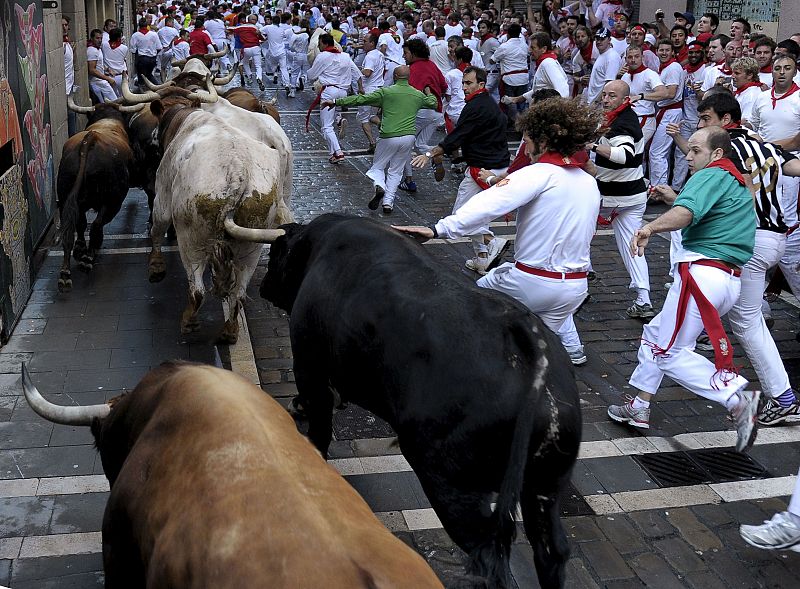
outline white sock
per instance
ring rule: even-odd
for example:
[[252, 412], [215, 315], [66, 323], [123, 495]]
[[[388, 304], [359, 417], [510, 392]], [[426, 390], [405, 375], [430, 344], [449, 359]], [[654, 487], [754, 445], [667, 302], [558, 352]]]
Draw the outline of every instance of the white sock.
[[642, 399], [637, 395], [633, 400], [632, 403], [632, 408], [634, 409], [647, 408], [650, 406], [650, 402]]
[[651, 304], [650, 295], [649, 290], [645, 289], [637, 289], [637, 294], [636, 303], [642, 305], [647, 304]]

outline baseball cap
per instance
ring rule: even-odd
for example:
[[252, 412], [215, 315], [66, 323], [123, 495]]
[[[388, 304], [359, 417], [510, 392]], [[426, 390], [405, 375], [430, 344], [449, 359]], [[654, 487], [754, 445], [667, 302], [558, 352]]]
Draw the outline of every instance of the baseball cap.
[[612, 35], [611, 34], [609, 30], [605, 28], [603, 28], [598, 30], [595, 34], [595, 39], [604, 39], [608, 38]]
[[689, 11], [683, 13], [675, 11], [674, 16], [676, 18], [682, 18], [686, 20], [687, 24], [691, 25], [695, 25], [695, 19], [694, 15]]

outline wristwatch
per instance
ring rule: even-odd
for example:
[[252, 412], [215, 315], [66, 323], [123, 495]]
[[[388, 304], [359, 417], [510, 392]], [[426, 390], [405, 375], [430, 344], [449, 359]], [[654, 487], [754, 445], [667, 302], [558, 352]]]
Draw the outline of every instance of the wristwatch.
[[424, 154], [428, 159], [433, 158], [433, 156], [431, 152], [430, 151], [426, 151]]
[[640, 100], [644, 100], [645, 95], [644, 93], [640, 93]]

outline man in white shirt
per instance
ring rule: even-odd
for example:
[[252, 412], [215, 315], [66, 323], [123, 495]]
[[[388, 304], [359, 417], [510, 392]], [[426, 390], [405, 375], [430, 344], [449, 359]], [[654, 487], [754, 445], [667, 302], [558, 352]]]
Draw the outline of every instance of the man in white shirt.
[[658, 109], [656, 116], [656, 130], [648, 153], [649, 161], [649, 174], [650, 184], [654, 186], [667, 184], [669, 168], [670, 152], [674, 140], [666, 132], [667, 124], [678, 124], [683, 116], [683, 93], [687, 74], [681, 65], [674, 57], [672, 42], [668, 39], [662, 39], [658, 45], [657, 53], [661, 62], [661, 70], [659, 74], [668, 94], [668, 98], [658, 101], [657, 105]]
[[699, 88], [695, 84], [695, 90], [700, 101], [705, 93], [716, 85], [719, 78], [722, 78], [721, 83], [730, 82], [730, 78], [732, 74], [730, 66], [735, 58], [736, 47], [726, 35], [721, 34], [715, 36], [710, 39], [708, 47], [707, 54], [709, 64], [705, 69], [703, 81]]
[[452, 67], [452, 63], [449, 55], [448, 44], [445, 38], [445, 31], [444, 27], [437, 27], [434, 32], [435, 34], [435, 40], [427, 43], [430, 53], [430, 59], [439, 69], [444, 76]]
[[445, 74], [445, 78], [448, 87], [447, 96], [447, 104], [444, 110], [444, 116], [446, 132], [449, 133], [454, 129], [458, 122], [459, 117], [466, 103], [463, 88], [463, 73], [466, 68], [470, 66], [472, 59], [472, 50], [466, 47], [462, 46], [454, 49], [455, 67]]
[[759, 70], [758, 62], [753, 57], [743, 57], [734, 61], [731, 66], [733, 82], [736, 88], [734, 95], [740, 106], [742, 124], [749, 124], [752, 114], [752, 110], [755, 103], [762, 93], [761, 84], [758, 76]]
[[135, 56], [134, 61], [139, 87], [144, 89], [144, 76], [154, 84], [157, 84], [153, 72], [157, 63], [157, 57], [162, 47], [161, 41], [157, 33], [149, 29], [147, 25], [147, 19], [141, 18], [138, 23], [140, 28], [131, 36], [130, 45], [130, 50]]
[[548, 88], [556, 90], [563, 98], [568, 98], [570, 94], [567, 77], [559, 62], [556, 54], [553, 50], [553, 45], [551, 37], [545, 33], [533, 33], [530, 38], [530, 54], [532, 59], [536, 64], [536, 69], [533, 79], [531, 95], [539, 90]]
[[483, 20], [479, 22], [478, 29], [480, 37], [478, 51], [480, 54], [487, 72], [487, 78], [486, 89], [496, 101], [499, 101], [498, 87], [499, 81], [499, 67], [491, 60], [495, 51], [499, 46], [499, 42], [492, 33], [492, 26], [489, 21]]
[[[684, 68], [688, 72], [684, 90], [683, 118], [680, 124], [680, 135], [687, 141], [696, 130], [699, 120], [699, 115], [697, 109], [699, 102], [696, 89], [701, 85], [704, 78], [704, 73], [707, 66], [704, 61], [705, 48], [699, 41], [693, 41], [688, 46], [688, 61]], [[672, 188], [678, 193], [681, 189], [688, 175], [688, 164], [684, 154], [679, 148], [675, 153], [675, 164], [673, 174]]]
[[444, 27], [445, 31], [445, 39], [448, 39], [452, 36], [461, 36], [463, 30], [463, 26], [459, 22], [458, 17], [455, 12], [451, 12], [448, 17], [448, 20]]
[[[319, 52], [308, 72], [309, 81], [318, 80], [322, 88], [317, 100], [312, 105], [307, 114], [307, 124], [312, 108], [321, 101], [335, 102], [336, 99], [346, 96], [354, 75], [360, 80], [362, 75], [349, 56], [336, 49], [332, 35], [326, 33], [319, 36]], [[320, 119], [321, 131], [328, 144], [331, 155], [328, 162], [335, 164], [341, 163], [345, 158], [334, 129], [336, 114], [336, 108], [320, 108]]]
[[[377, 38], [371, 33], [365, 36], [363, 40], [363, 48], [366, 53], [361, 70], [363, 78], [363, 94], [370, 94], [384, 85], [383, 73], [385, 66], [385, 56], [376, 48]], [[369, 142], [369, 152], [374, 154], [376, 142], [372, 132], [371, 124], [379, 124], [380, 120], [377, 116], [377, 107], [367, 106], [358, 106], [357, 117]]]
[[391, 30], [388, 22], [384, 21], [379, 24], [380, 34], [377, 47], [384, 55], [385, 60], [384, 85], [390, 85], [394, 82], [393, 73], [394, 69], [399, 65], [405, 65], [405, 61], [403, 55], [403, 40], [399, 36], [395, 37]]
[[754, 48], [754, 56], [758, 63], [759, 67], [759, 80], [764, 87], [771, 88], [773, 82], [772, 71], [772, 62], [777, 45], [774, 40], [768, 37], [764, 37], [756, 41]]
[[[268, 60], [275, 67], [280, 68], [281, 82], [288, 93], [290, 87], [285, 40], [285, 29], [281, 27], [280, 22], [276, 19], [272, 24], [264, 27], [261, 31], [267, 42], [269, 56]], [[277, 72], [273, 72], [273, 83], [277, 83]]]
[[113, 77], [115, 81], [114, 88], [117, 97], [123, 96], [121, 87], [123, 71], [127, 71], [126, 59], [128, 52], [128, 47], [123, 43], [122, 36], [122, 29], [117, 28], [111, 30], [109, 34], [109, 43], [105, 45], [101, 48], [103, 54], [105, 66], [108, 74]]
[[[523, 95], [527, 89], [529, 79], [528, 58], [528, 48], [524, 40], [520, 37], [521, 29], [520, 24], [512, 23], [507, 30], [508, 40], [500, 45], [494, 52], [491, 58], [491, 62], [498, 64], [500, 68], [500, 96], [518, 97]], [[504, 109], [509, 119], [509, 125], [513, 126], [518, 113], [522, 110], [515, 104]]]
[[611, 47], [611, 33], [606, 29], [600, 29], [595, 35], [595, 45], [599, 55], [594, 64], [590, 75], [589, 84], [587, 90], [587, 101], [591, 104], [599, 101], [602, 90], [606, 83], [616, 79], [618, 73], [622, 66], [622, 59], [619, 53]]
[[91, 44], [87, 48], [88, 74], [90, 87], [99, 102], [114, 101], [117, 97], [113, 89], [114, 79], [107, 74], [101, 49], [102, 41], [102, 31], [95, 29], [90, 32], [90, 40]]
[[162, 82], [166, 82], [171, 72], [171, 62], [173, 58], [173, 50], [172, 45], [179, 32], [174, 26], [175, 22], [173, 16], [168, 16], [163, 20], [164, 26], [157, 33], [161, 43], [160, 67]]
[[644, 145], [647, 145], [654, 135], [656, 128], [656, 101], [666, 98], [670, 95], [658, 74], [644, 65], [642, 61], [642, 47], [631, 44], [626, 52], [626, 65], [621, 69], [624, 73], [620, 79], [629, 86], [630, 99], [634, 111], [638, 118], [644, 139]]
[[[71, 19], [66, 15], [62, 15], [61, 19], [64, 55], [65, 71], [65, 85], [66, 95], [69, 96], [73, 91], [75, 79], [74, 52], [72, 45], [69, 38], [70, 25]], [[68, 109], [68, 137], [74, 135], [77, 131], [77, 118], [76, 114], [72, 109]]]

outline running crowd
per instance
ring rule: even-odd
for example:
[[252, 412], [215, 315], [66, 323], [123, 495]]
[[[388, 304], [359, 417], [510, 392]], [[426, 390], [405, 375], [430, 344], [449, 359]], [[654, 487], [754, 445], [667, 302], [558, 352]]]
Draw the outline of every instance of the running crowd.
[[[671, 20], [659, 10], [649, 22], [634, 23], [630, 0], [547, 0], [522, 14], [484, 2], [451, 4], [451, 0], [393, 2], [276, 2], [144, 4], [130, 46], [139, 76], [167, 79], [170, 61], [198, 54], [218, 53], [220, 73], [240, 65], [244, 83], [264, 89], [265, 75], [292, 96], [313, 85], [332, 165], [346, 159], [339, 142], [347, 122], [336, 109], [353, 106], [375, 159], [367, 175], [375, 186], [368, 208], [391, 215], [399, 190], [415, 192], [414, 169], [431, 169], [437, 182], [445, 176], [444, 157], [450, 159], [450, 172], [463, 174], [452, 214], [430, 227], [395, 227], [418, 239], [471, 237], [475, 254], [465, 265], [482, 276], [477, 285], [506, 292], [536, 313], [558, 336], [575, 366], [588, 361], [572, 316], [586, 299], [591, 272], [590, 243], [598, 225], [611, 227], [635, 296], [626, 315], [646, 321], [631, 384], [639, 394], [607, 409], [610, 419], [641, 429], [650, 428], [650, 409], [664, 375], [692, 392], [727, 407], [737, 428], [737, 450], [746, 451], [753, 443], [757, 428], [800, 419], [800, 407], [769, 329], [770, 313], [764, 296], [767, 279], [779, 271], [795, 295], [800, 297], [800, 233], [797, 229], [800, 180], [800, 34], [779, 41], [753, 32], [747, 19], [736, 18], [725, 35], [715, 14], [673, 13]], [[741, 527], [742, 538], [754, 546], [772, 549], [800, 548], [800, 481], [788, 509], [761, 525]], [[89, 72], [96, 100], [114, 99], [117, 70], [113, 56], [119, 33], [93, 30]], [[670, 236], [672, 284], [660, 313], [652, 307], [646, 251], [651, 238], [658, 233]], [[732, 360], [732, 345], [719, 319], [725, 315], [760, 380], [761, 391], [750, 390]], [[491, 232], [489, 222], [516, 211], [515, 261], [496, 265], [509, 243]], [[648, 199], [672, 205], [666, 213], [645, 224], [644, 215]], [[508, 130], [523, 133], [516, 155], [508, 151]], [[431, 143], [437, 127], [447, 131], [440, 144]], [[695, 350], [714, 351], [713, 363]]]

